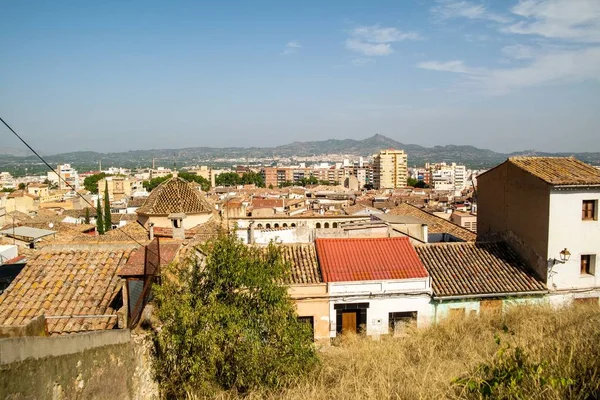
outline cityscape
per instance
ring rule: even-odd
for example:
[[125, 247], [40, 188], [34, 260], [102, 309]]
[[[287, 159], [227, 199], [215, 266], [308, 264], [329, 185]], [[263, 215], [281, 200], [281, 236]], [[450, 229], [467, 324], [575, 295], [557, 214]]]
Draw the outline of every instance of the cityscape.
[[213, 2], [133, 0], [126, 2], [10, 2], [0, 12], [0, 42], [5, 50], [0, 72], [0, 398], [65, 400], [288, 399], [600, 399], [600, 219], [600, 113], [600, 2], [596, 0], [437, 0], [394, 2]]

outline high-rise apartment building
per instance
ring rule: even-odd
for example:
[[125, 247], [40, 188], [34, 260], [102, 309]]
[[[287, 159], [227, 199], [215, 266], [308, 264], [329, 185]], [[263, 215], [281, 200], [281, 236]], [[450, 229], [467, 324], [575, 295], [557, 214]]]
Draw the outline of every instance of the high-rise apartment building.
[[404, 187], [407, 185], [408, 174], [407, 161], [407, 154], [402, 150], [382, 150], [373, 156], [373, 173], [374, 187], [377, 189], [388, 189]]

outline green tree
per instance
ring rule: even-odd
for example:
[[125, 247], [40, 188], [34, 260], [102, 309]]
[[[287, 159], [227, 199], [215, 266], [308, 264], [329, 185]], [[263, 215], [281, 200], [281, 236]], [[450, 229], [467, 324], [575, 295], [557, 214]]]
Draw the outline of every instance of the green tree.
[[109, 194], [108, 187], [108, 183], [109, 182], [105, 181], [104, 200], [104, 232], [109, 232], [112, 228], [111, 211]]
[[22, 182], [20, 184], [19, 182], [18, 189], [21, 190], [25, 190], [26, 188], [26, 184]]
[[295, 184], [291, 181], [287, 181], [283, 182], [279, 184], [279, 188], [288, 187], [293, 186]]
[[205, 178], [196, 174], [193, 174], [186, 171], [179, 171], [178, 176], [185, 180], [189, 182], [195, 182], [201, 185], [201, 189], [204, 191], [209, 191], [210, 189], [210, 182]]
[[154, 291], [161, 327], [155, 334], [155, 373], [167, 398], [184, 398], [188, 395], [206, 395], [215, 389], [236, 390], [239, 394], [261, 386], [282, 387], [309, 371], [318, 362], [309, 326], [298, 321], [294, 306], [283, 283], [290, 266], [284, 262], [279, 249], [274, 244], [265, 249], [246, 246], [233, 235], [223, 235], [203, 246], [202, 251], [207, 255], [203, 264], [197, 261], [181, 265], [171, 265], [171, 273], [163, 274], [162, 286], [156, 286]]
[[304, 177], [297, 182], [298, 184], [302, 186], [313, 185], [317, 185], [319, 182], [318, 178], [312, 175], [308, 177]]
[[96, 211], [97, 215], [96, 221], [97, 231], [100, 235], [104, 235], [104, 224], [102, 214], [101, 204], [100, 200], [100, 196], [98, 196], [97, 201]]
[[104, 173], [100, 173], [98, 174], [90, 175], [84, 179], [84, 188], [88, 191], [95, 194], [99, 193], [98, 182], [99, 181], [103, 179], [108, 175]]
[[243, 184], [254, 184], [258, 187], [265, 187], [265, 182], [263, 177], [261, 174], [254, 172], [247, 172], [242, 175], [241, 182]]
[[417, 179], [409, 177], [407, 180], [407, 186], [414, 187], [415, 187], [418, 181]]
[[419, 180], [414, 186], [414, 187], [419, 188], [428, 188], [429, 186], [423, 180]]
[[169, 179], [173, 177], [170, 173], [169, 175], [168, 175], [164, 177], [160, 177], [154, 178], [149, 181], [144, 181], [143, 183], [144, 189], [145, 187], [148, 192], [150, 192], [159, 185]]
[[84, 223], [86, 224], [90, 224], [90, 212], [89, 207], [86, 207], [85, 212], [85, 216]]
[[215, 179], [215, 184], [219, 186], [233, 186], [241, 184], [241, 179], [239, 175], [237, 173], [233, 172], [226, 172], [228, 173], [223, 173], [218, 175]]

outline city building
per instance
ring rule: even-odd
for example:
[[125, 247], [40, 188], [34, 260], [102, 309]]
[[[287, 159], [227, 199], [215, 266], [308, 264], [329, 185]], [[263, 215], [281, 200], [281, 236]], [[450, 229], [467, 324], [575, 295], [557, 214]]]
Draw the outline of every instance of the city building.
[[104, 179], [98, 181], [98, 193], [104, 194], [105, 188], [108, 187], [109, 201], [120, 201], [131, 197], [138, 192], [144, 192], [143, 181], [134, 177], [116, 176], [109, 176]]
[[375, 189], [391, 189], [395, 188], [406, 187], [408, 178], [407, 157], [406, 153], [402, 150], [381, 150], [380, 153], [373, 156], [373, 181]]
[[80, 181], [78, 173], [70, 164], [62, 164], [57, 166], [56, 172], [51, 171], [47, 173], [47, 179], [51, 182], [58, 185], [59, 190], [71, 189], [78, 190], [80, 189]]
[[598, 219], [598, 204], [600, 200], [600, 170], [571, 157], [512, 157], [503, 163], [478, 176], [478, 240], [487, 240], [499, 237], [508, 242], [547, 285], [551, 298], [558, 302], [573, 300], [599, 304], [600, 290], [600, 279], [598, 279], [597, 262], [600, 251], [600, 223]]

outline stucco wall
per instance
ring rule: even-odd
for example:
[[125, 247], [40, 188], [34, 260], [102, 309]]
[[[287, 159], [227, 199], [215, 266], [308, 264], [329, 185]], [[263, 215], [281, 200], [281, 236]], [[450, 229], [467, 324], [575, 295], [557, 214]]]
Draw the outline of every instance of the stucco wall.
[[329, 339], [329, 299], [327, 296], [327, 284], [316, 284], [314, 285], [294, 285], [289, 288], [288, 291], [296, 306], [297, 310], [298, 316], [303, 317], [313, 317], [314, 331], [314, 339], [318, 342], [322, 342]]
[[0, 398], [30, 399], [158, 399], [158, 388], [152, 379], [152, 375], [148, 344], [140, 337], [132, 339], [128, 330], [115, 330], [51, 337], [23, 337], [0, 340]]
[[[150, 223], [154, 223], [155, 227], [168, 228], [172, 228], [172, 221], [166, 216], [150, 216], [149, 218], [144, 216], [139, 216], [138, 221], [144, 225], [147, 229]], [[183, 225], [184, 229], [190, 229], [196, 226], [207, 222], [213, 215], [209, 213], [202, 214], [188, 215], [183, 220]]]
[[[567, 247], [571, 254], [570, 260], [563, 264], [559, 263], [552, 266], [552, 261], [550, 264], [552, 269], [549, 277], [548, 286], [550, 290], [554, 289], [591, 288], [600, 286], [600, 280], [598, 276], [600, 272], [600, 221], [595, 220], [589, 221], [582, 220], [582, 200], [597, 200], [600, 204], [600, 189], [562, 190], [553, 190], [550, 195], [550, 230], [547, 259], [560, 259], [560, 251]], [[595, 275], [580, 275], [580, 265], [581, 255], [596, 255]]]

